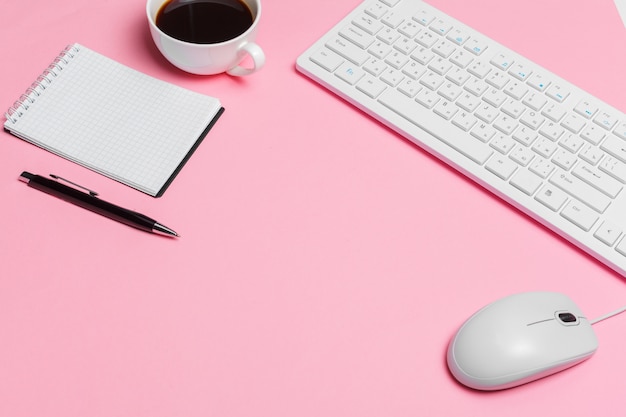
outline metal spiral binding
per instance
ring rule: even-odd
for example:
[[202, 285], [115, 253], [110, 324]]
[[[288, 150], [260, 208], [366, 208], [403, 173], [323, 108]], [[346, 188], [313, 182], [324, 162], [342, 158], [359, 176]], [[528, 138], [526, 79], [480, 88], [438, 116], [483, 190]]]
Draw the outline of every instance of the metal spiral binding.
[[77, 45], [68, 45], [37, 78], [35, 82], [29, 87], [7, 111], [5, 114], [6, 119], [15, 124], [23, 114], [30, 106], [53, 81], [70, 61], [80, 49]]

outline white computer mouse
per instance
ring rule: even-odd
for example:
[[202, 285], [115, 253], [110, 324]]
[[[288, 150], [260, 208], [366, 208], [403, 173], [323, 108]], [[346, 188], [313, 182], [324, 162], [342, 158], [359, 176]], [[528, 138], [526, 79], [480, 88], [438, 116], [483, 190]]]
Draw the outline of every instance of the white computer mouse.
[[478, 390], [496, 390], [509, 388], [530, 382], [566, 369], [587, 359], [596, 351], [598, 344], [596, 336], [589, 321], [574, 302], [564, 294], [552, 292], [530, 292], [512, 295], [489, 304], [474, 314], [461, 326], [452, 339], [448, 347], [447, 358], [448, 367], [455, 378], [464, 385]]

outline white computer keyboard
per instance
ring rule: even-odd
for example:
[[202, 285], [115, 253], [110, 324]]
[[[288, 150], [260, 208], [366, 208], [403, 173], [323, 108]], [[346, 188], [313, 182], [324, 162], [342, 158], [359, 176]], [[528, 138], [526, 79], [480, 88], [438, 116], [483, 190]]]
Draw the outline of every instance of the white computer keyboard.
[[626, 115], [529, 60], [431, 6], [419, 0], [367, 0], [357, 7], [298, 58], [297, 69], [465, 174], [483, 186], [578, 246], [626, 277]]

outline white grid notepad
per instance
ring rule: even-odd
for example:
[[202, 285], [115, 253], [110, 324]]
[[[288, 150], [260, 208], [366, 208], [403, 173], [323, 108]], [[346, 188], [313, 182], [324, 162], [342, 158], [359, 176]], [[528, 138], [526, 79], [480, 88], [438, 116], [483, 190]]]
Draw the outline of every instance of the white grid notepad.
[[59, 56], [6, 114], [5, 129], [22, 139], [153, 196], [161, 195], [219, 116], [223, 110], [218, 99], [194, 92], [145, 75], [78, 44], [74, 44], [63, 51]]

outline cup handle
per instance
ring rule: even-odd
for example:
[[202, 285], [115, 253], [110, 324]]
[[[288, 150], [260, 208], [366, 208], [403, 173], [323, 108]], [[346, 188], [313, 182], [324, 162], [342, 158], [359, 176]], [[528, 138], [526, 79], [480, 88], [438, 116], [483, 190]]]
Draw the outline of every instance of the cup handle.
[[242, 46], [240, 50], [248, 54], [252, 59], [254, 66], [251, 68], [245, 68], [238, 65], [226, 71], [229, 75], [238, 76], [243, 76], [251, 74], [257, 71], [262, 68], [265, 62], [265, 55], [263, 51], [256, 43], [252, 42], [248, 42]]

